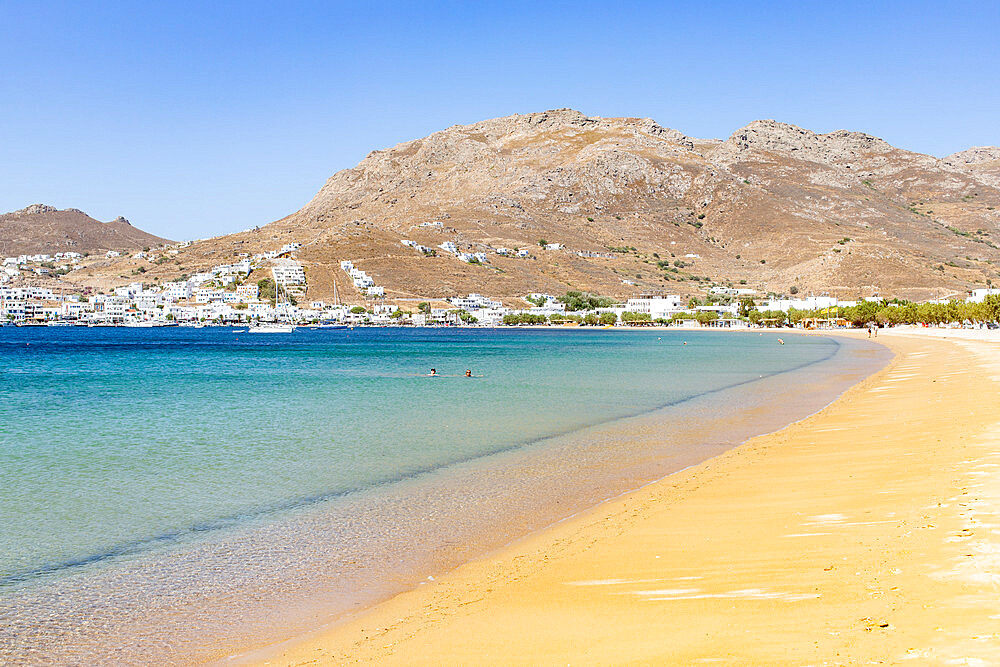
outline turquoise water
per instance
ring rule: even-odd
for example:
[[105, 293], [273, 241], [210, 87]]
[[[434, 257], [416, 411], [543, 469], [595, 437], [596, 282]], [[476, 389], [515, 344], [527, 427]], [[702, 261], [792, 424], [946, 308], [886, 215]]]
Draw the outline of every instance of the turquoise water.
[[[297, 581], [350, 605], [392, 590], [412, 573], [467, 556], [469, 536], [492, 530], [506, 539], [519, 533], [502, 515], [506, 508], [551, 520], [578, 507], [551, 508], [556, 496], [585, 504], [665, 472], [678, 453], [697, 461], [739, 441], [742, 429], [712, 440], [626, 447], [607, 427], [672, 408], [676, 425], [695, 415], [702, 426], [722, 412], [710, 399], [728, 391], [727, 411], [768, 401], [764, 383], [792, 372], [808, 372], [845, 355], [844, 345], [829, 338], [787, 336], [783, 346], [771, 335], [730, 333], [515, 330], [300, 330], [288, 335], [238, 334], [226, 329], [20, 329], [0, 328], [0, 620], [23, 633], [36, 617], [64, 613], [67, 625], [82, 608], [104, 607], [93, 623], [106, 629], [79, 637], [82, 653], [53, 653], [46, 639], [0, 636], [0, 655], [100, 657], [104, 646], [148, 645], [132, 658], [190, 654], [192, 645], [175, 646], [173, 637], [111, 637], [116, 628], [145, 625], [158, 601], [189, 596], [191, 610], [204, 612], [202, 592], [226, 587], [228, 596], [264, 581], [300, 606], [310, 598]], [[838, 389], [883, 358], [857, 343], [869, 356], [837, 384]], [[834, 384], [812, 403], [801, 398], [805, 414], [829, 400]], [[338, 587], [328, 581], [334, 557], [346, 582]], [[222, 636], [235, 627], [215, 618], [211, 625]], [[441, 377], [425, 377], [432, 366]]]

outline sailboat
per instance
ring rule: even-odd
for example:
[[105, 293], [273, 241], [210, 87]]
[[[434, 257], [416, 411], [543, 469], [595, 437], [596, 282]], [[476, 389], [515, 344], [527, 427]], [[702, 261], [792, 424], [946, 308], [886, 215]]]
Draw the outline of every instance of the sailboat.
[[[248, 327], [247, 333], [290, 333], [296, 329], [293, 324], [277, 322], [271, 323], [260, 324]], [[275, 280], [275, 310], [277, 311], [280, 304], [280, 296], [281, 292], [279, 283]]]
[[[318, 328], [321, 329], [345, 329], [349, 327], [345, 324], [329, 323], [321, 323]], [[336, 276], [333, 280], [334, 288], [334, 305], [336, 306], [340, 305]]]

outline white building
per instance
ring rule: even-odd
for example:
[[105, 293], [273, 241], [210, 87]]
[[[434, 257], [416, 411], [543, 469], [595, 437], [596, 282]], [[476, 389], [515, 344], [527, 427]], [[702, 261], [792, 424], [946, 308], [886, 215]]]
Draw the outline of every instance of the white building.
[[174, 282], [166, 285], [163, 293], [165, 298], [170, 301], [176, 301], [190, 299], [193, 293], [193, 286], [186, 282]]
[[0, 297], [0, 320], [6, 320], [18, 322], [25, 320], [25, 300], [16, 299], [9, 299]]
[[225, 302], [226, 291], [204, 288], [197, 290], [195, 295], [197, 303]]
[[987, 289], [977, 289], [973, 290], [970, 296], [966, 299], [966, 303], [981, 303], [985, 300], [987, 296], [1000, 294], [1000, 288], [989, 288]]
[[457, 308], [469, 311], [484, 309], [495, 309], [503, 307], [501, 302], [485, 297], [479, 294], [472, 293], [465, 297], [452, 297], [447, 300]]
[[787, 312], [791, 309], [804, 310], [811, 310], [834, 307], [839, 305], [837, 298], [826, 296], [811, 296], [800, 299], [776, 299], [765, 302], [757, 308], [762, 311], [776, 311]]
[[684, 309], [679, 295], [641, 295], [640, 297], [628, 299], [625, 304], [623, 311], [649, 314], [652, 319], [668, 319], [675, 313], [680, 312]]
[[143, 292], [143, 283], [139, 282], [135, 282], [128, 285], [129, 286], [118, 287], [114, 289], [114, 295], [127, 298], [133, 298], [138, 294]]
[[247, 284], [237, 286], [235, 292], [238, 297], [247, 300], [259, 298], [259, 288], [257, 284], [249, 283]]
[[99, 319], [114, 322], [119, 322], [124, 319], [129, 306], [129, 300], [125, 297], [105, 295], [98, 295], [94, 297], [95, 312], [99, 315]]
[[475, 311], [474, 315], [477, 319], [479, 324], [483, 326], [500, 326], [503, 321], [503, 317], [511, 311], [506, 308], [486, 308]]
[[280, 285], [293, 285], [304, 284], [306, 281], [304, 270], [301, 264], [293, 260], [284, 260], [276, 263], [272, 268], [272, 272], [275, 282]]

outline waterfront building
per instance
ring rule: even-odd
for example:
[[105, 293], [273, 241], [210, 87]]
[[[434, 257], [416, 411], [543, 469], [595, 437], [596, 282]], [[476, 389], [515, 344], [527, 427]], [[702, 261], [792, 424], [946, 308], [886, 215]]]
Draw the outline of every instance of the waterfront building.
[[661, 319], [668, 319], [674, 314], [683, 310], [682, 300], [679, 295], [667, 295], [645, 294], [638, 297], [627, 299], [622, 312], [631, 312], [649, 314], [652, 320]]
[[974, 289], [966, 300], [967, 303], [981, 303], [985, 300], [987, 296], [994, 295], [1000, 295], [1000, 288], [982, 288], [978, 289]]
[[827, 296], [811, 296], [799, 299], [773, 299], [765, 302], [757, 308], [762, 311], [776, 311], [787, 312], [792, 309], [803, 310], [813, 310], [834, 307], [840, 305], [836, 298]]

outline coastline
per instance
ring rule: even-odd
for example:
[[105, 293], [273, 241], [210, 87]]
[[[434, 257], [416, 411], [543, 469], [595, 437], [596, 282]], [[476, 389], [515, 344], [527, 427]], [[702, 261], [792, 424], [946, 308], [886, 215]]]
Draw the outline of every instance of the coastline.
[[[648, 335], [619, 337], [653, 341], [653, 346], [636, 343], [631, 355], [705, 358], [700, 374], [716, 373], [727, 381], [693, 379], [679, 395], [670, 388], [687, 375], [629, 373], [625, 382], [647, 396], [610, 420], [601, 419], [595, 404], [591, 424], [552, 432], [541, 439], [394, 481], [390, 484], [322, 502], [264, 520], [208, 533], [116, 563], [17, 587], [0, 607], [6, 627], [0, 638], [0, 654], [95, 661], [198, 663], [223, 659], [294, 636], [299, 637], [328, 622], [359, 611], [470, 561], [490, 554], [564, 518], [740, 444], [754, 434], [772, 431], [821, 408], [854, 382], [885, 363], [887, 352], [871, 344], [842, 345], [825, 336], [780, 347], [773, 337], [746, 339], [747, 364], [727, 352], [740, 336], [721, 340], [715, 336], [673, 338]], [[533, 384], [555, 392], [574, 380], [556, 375], [554, 382]], [[611, 378], [587, 374], [594, 387], [620, 386]], [[714, 355], [729, 361], [722, 365], [706, 361]], [[641, 399], [634, 391], [613, 397]], [[48, 350], [32, 342], [32, 355]], [[51, 619], [36, 630], [35, 618]]]
[[759, 665], [824, 659], [832, 661], [989, 658], [1000, 648], [993, 626], [1000, 607], [992, 593], [996, 549], [980, 525], [996, 508], [996, 490], [990, 489], [991, 435], [1000, 431], [1000, 408], [972, 402], [996, 381], [982, 354], [992, 343], [971, 340], [958, 345], [909, 331], [886, 331], [878, 338], [898, 355], [886, 368], [865, 379], [817, 414], [582, 513], [307, 638], [293, 640], [248, 658], [271, 664], [397, 663], [436, 664], [502, 661], [506, 664], [737, 661]]

